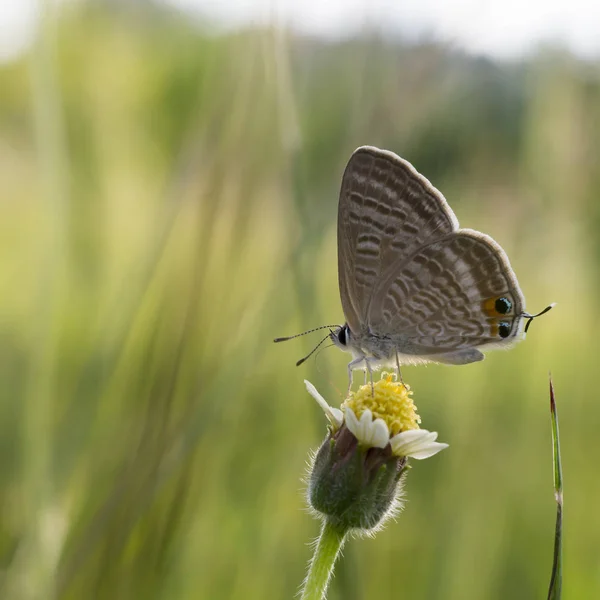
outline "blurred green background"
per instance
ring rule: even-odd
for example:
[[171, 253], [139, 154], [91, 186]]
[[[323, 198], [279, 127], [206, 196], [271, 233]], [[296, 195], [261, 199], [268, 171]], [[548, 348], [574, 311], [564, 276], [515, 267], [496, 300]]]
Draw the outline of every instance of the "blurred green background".
[[5, 599], [292, 599], [302, 580], [318, 526], [305, 509], [302, 482], [308, 454], [325, 436], [325, 419], [301, 382], [308, 377], [332, 404], [341, 401], [349, 356], [331, 348], [298, 369], [293, 364], [320, 339], [309, 337], [275, 346], [271, 339], [343, 319], [337, 289], [335, 220], [341, 173], [353, 149], [365, 143], [387, 148], [405, 157], [443, 191], [463, 225], [490, 233], [507, 250], [532, 312], [556, 300], [557, 308], [534, 324], [526, 342], [467, 367], [406, 367], [402, 375], [412, 385], [425, 428], [436, 430], [451, 449], [414, 467], [407, 480], [405, 512], [373, 539], [349, 541], [331, 589], [330, 600], [388, 597], [419, 599], [529, 599], [545, 597], [550, 575], [554, 527], [548, 372], [552, 370], [558, 400], [565, 478], [565, 599], [600, 598], [600, 408], [597, 392], [600, 278], [600, 65], [547, 46], [524, 61], [497, 63], [430, 42], [408, 45], [366, 31], [357, 37], [327, 42], [269, 27], [218, 33], [206, 24], [148, 4], [95, 3], [70, 6], [42, 21], [36, 45], [19, 59], [0, 66], [0, 598]]

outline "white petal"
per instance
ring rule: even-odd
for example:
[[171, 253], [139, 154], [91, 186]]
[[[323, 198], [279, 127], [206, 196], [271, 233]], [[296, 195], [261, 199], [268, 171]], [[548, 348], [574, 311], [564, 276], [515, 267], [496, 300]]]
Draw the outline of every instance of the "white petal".
[[372, 448], [373, 447], [385, 448], [389, 442], [389, 430], [387, 425], [383, 419], [379, 418], [373, 421], [372, 427], [371, 440], [369, 444]]
[[421, 429], [415, 429], [402, 432], [393, 437], [390, 441], [393, 453], [399, 456], [405, 456], [420, 459], [425, 459], [448, 447], [448, 444], [436, 442], [437, 436], [437, 432], [431, 432]]
[[361, 415], [359, 422], [360, 425], [359, 430], [359, 435], [357, 435], [358, 441], [364, 445], [369, 445], [371, 434], [372, 414], [370, 409], [365, 409]]
[[415, 445], [419, 445], [428, 434], [428, 430], [419, 429], [415, 429], [399, 433], [391, 438], [390, 442], [392, 450], [395, 454], [400, 454], [400, 450], [404, 456], [404, 451], [411, 448]]
[[347, 427], [350, 431], [356, 438], [359, 427], [359, 422], [351, 408], [345, 407], [344, 410], [344, 420]]
[[419, 460], [428, 458], [436, 454], [450, 445], [446, 443], [431, 442], [429, 445], [411, 453], [411, 457]]
[[305, 385], [309, 393], [317, 402], [324, 412], [326, 416], [335, 430], [339, 429], [343, 422], [343, 414], [341, 410], [336, 408], [330, 407], [324, 398], [308, 380], [304, 380]]
[[362, 435], [364, 436], [367, 435], [367, 430], [370, 429], [370, 426], [373, 420], [372, 413], [369, 408], [362, 411], [359, 421]]
[[362, 413], [359, 421], [351, 408], [346, 407], [345, 412], [345, 421], [348, 428], [362, 445], [369, 447], [378, 447], [383, 448], [389, 443], [389, 431], [386, 423], [380, 418], [373, 420], [371, 411], [367, 409]]
[[329, 411], [327, 414], [329, 420], [330, 420], [332, 427], [336, 430], [340, 428], [343, 422], [343, 414], [341, 410], [337, 408], [333, 407], [329, 407]]

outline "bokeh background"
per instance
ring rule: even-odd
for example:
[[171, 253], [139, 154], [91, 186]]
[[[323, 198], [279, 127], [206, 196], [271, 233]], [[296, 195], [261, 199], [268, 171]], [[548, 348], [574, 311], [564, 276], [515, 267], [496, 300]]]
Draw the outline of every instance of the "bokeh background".
[[414, 467], [407, 478], [405, 512], [373, 539], [349, 541], [331, 589], [330, 600], [354, 600], [384, 597], [437, 600], [544, 598], [550, 578], [554, 527], [548, 372], [554, 376], [559, 409], [565, 477], [565, 597], [572, 600], [600, 598], [600, 405], [598, 400], [600, 261], [600, 62], [559, 43], [541, 44], [519, 57], [492, 58], [427, 35], [409, 39], [366, 22], [345, 36], [321, 36], [275, 21], [245, 22], [225, 29], [200, 16], [158, 3], [102, 1], [40, 6], [32, 43], [0, 64], [0, 595], [4, 599], [292, 599], [302, 579], [318, 525], [305, 510], [302, 481], [308, 454], [325, 436], [325, 420], [301, 381], [308, 377], [333, 404], [345, 391], [347, 355], [330, 348], [297, 370], [293, 363], [318, 341], [318, 335], [275, 346], [271, 339], [343, 319], [337, 289], [335, 226], [339, 183], [345, 163], [356, 146], [373, 143], [406, 157], [444, 193], [464, 226], [488, 232], [505, 247], [533, 312], [556, 300], [557, 308], [532, 325], [528, 339], [509, 352], [492, 352], [483, 363], [460, 367], [405, 367], [404, 378], [412, 385], [425, 427], [437, 431], [451, 449]]

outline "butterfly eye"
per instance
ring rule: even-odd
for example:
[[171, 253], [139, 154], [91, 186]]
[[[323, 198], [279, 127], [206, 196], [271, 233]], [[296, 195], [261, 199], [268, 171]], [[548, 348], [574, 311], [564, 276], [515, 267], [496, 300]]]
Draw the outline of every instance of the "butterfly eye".
[[345, 327], [342, 327], [339, 331], [338, 336], [338, 340], [342, 345], [346, 345], [346, 331]]
[[[509, 313], [512, 308], [512, 302], [508, 298], [504, 297], [499, 297], [501, 298], [497, 298], [494, 305], [496, 312], [503, 315]], [[507, 336], [502, 336], [505, 337]]]
[[505, 338], [509, 336], [510, 335], [511, 327], [509, 322], [505, 321], [501, 321], [498, 325], [498, 333], [501, 338]]

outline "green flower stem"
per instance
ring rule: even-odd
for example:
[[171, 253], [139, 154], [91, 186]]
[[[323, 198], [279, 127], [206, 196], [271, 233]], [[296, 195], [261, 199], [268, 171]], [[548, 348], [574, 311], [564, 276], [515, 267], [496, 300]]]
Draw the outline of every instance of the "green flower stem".
[[337, 557], [341, 550], [345, 541], [347, 530], [334, 525], [330, 521], [326, 520], [322, 528], [320, 536], [315, 547], [315, 552], [309, 566], [309, 570], [303, 586], [301, 600], [322, 600], [326, 598], [326, 592], [334, 567]]

